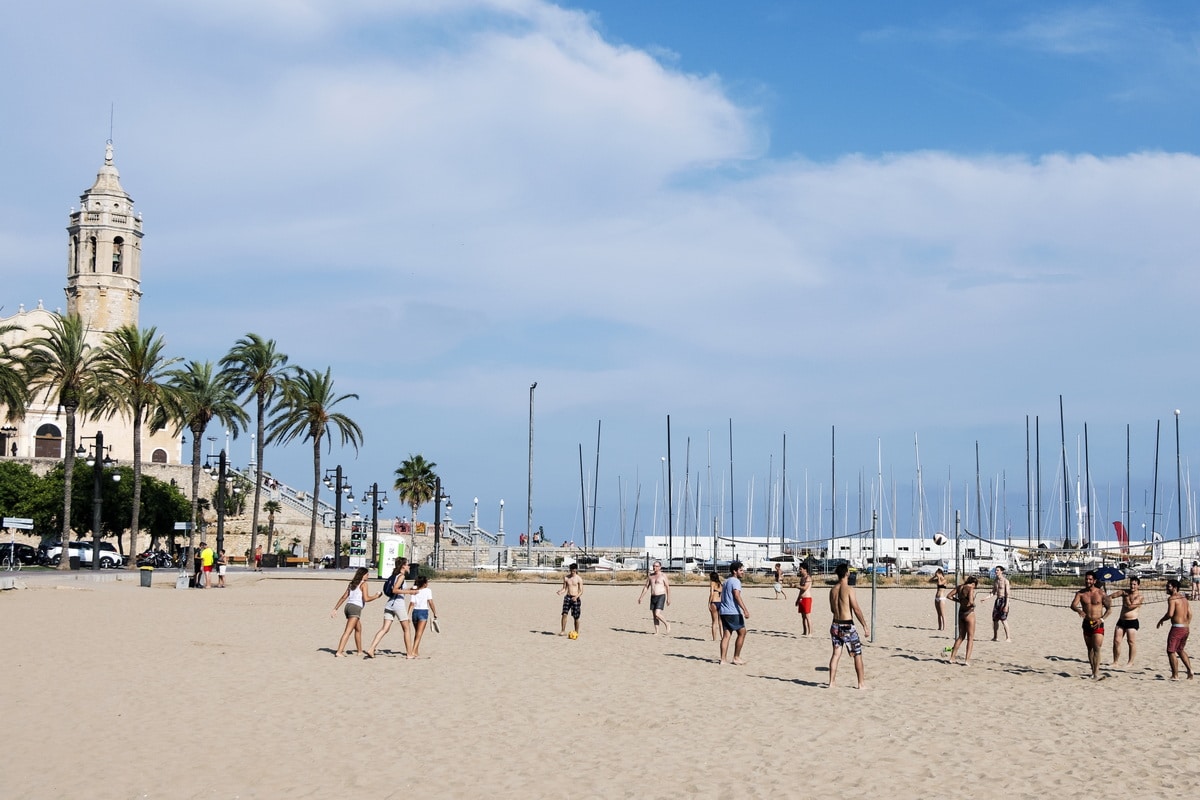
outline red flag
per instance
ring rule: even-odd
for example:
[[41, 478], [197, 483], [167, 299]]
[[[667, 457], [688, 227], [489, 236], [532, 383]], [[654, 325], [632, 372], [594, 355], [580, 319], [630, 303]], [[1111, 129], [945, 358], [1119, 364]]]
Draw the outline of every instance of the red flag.
[[1128, 555], [1129, 551], [1129, 538], [1127, 530], [1122, 522], [1117, 521], [1113, 523], [1115, 530], [1119, 546], [1120, 545], [1122, 554]]

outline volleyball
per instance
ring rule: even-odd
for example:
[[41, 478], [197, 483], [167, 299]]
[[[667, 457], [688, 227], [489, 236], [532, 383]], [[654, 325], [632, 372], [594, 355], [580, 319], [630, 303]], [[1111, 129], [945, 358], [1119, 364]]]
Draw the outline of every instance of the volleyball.
[[945, 545], [949, 541], [946, 535], [940, 532], [934, 534], [933, 541], [936, 545], [941, 546]]
[[577, 631], [572, 630], [568, 634], [568, 638], [572, 640], [577, 640], [579, 635]]

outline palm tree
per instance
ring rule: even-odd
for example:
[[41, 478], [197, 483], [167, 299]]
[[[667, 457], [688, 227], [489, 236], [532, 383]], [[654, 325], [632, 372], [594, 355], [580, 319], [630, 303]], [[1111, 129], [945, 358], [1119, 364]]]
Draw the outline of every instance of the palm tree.
[[395, 472], [396, 479], [394, 485], [399, 498], [412, 508], [412, 530], [415, 534], [417, 513], [420, 506], [434, 499], [437, 477], [434, 469], [437, 463], [429, 462], [421, 455], [411, 455], [407, 458]]
[[202, 439], [209, 422], [216, 419], [232, 431], [234, 438], [248, 422], [248, 415], [241, 407], [225, 373], [215, 373], [212, 362], [188, 361], [184, 368], [170, 371], [171, 391], [151, 424], [157, 429], [173, 421], [176, 435], [186, 428], [192, 434], [191, 481], [192, 512], [191, 517], [192, 529], [189, 533], [189, 550], [195, 546], [195, 532], [199, 519], [199, 480]]
[[[267, 544], [267, 551], [271, 553], [271, 547], [275, 521], [275, 514], [282, 510], [282, 504], [275, 500], [269, 500], [263, 504], [263, 509], [268, 513]], [[255, 548], [252, 548], [252, 554]]]
[[[24, 415], [28, 398], [27, 383], [20, 366], [21, 362], [10, 346], [6, 344], [0, 346], [0, 404], [6, 407], [6, 419], [11, 421], [21, 419]], [[0, 326], [0, 336], [23, 329], [16, 325]]]
[[129, 566], [134, 569], [138, 537], [142, 481], [142, 426], [148, 414], [153, 419], [155, 410], [164, 405], [164, 399], [171, 390], [169, 368], [182, 359], [164, 356], [165, 341], [154, 327], [141, 330], [131, 323], [107, 334], [104, 348], [97, 361], [97, 377], [101, 388], [97, 399], [96, 414], [110, 417], [117, 413], [130, 415], [133, 428], [133, 481], [129, 552]]
[[[340, 435], [342, 446], [353, 444], [356, 454], [363, 437], [360, 426], [347, 416], [332, 409], [346, 399], [359, 399], [357, 394], [335, 395], [330, 368], [323, 373], [299, 368], [283, 386], [280, 400], [269, 423], [268, 442], [286, 444], [296, 438], [312, 442], [313, 450], [314, 478], [309, 546], [308, 552], [310, 561], [315, 560], [316, 535], [319, 490], [321, 483], [321, 440], [335, 431]], [[332, 448], [332, 435], [328, 446]]]
[[249, 333], [236, 342], [234, 346], [219, 363], [224, 371], [229, 374], [231, 387], [238, 396], [253, 396], [256, 401], [256, 473], [251, 528], [250, 552], [254, 552], [257, 546], [259, 510], [263, 480], [265, 419], [268, 407], [274, 400], [287, 378], [286, 364], [289, 358], [284, 354], [277, 352], [275, 340], [265, 340], [257, 334]]
[[[62, 518], [61, 539], [64, 549], [70, 539], [73, 474], [75, 458], [76, 417], [79, 412], [88, 413], [95, 397], [94, 365], [100, 354], [86, 342], [88, 330], [79, 314], [55, 315], [51, 323], [37, 326], [43, 333], [26, 344], [25, 370], [26, 384], [32, 397], [42, 390], [55, 399], [57, 409], [66, 411], [63, 514]], [[59, 569], [69, 569], [69, 559], [63, 557]]]

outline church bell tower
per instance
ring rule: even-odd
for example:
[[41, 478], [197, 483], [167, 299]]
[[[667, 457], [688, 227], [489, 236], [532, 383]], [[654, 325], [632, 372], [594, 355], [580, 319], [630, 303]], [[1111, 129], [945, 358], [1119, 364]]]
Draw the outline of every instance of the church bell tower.
[[111, 141], [106, 146], [105, 159], [93, 185], [80, 196], [80, 210], [72, 210], [68, 226], [67, 311], [80, 315], [91, 334], [101, 335], [128, 324], [137, 325], [139, 316], [142, 221], [134, 212], [132, 200], [122, 187], [113, 160], [113, 147]]

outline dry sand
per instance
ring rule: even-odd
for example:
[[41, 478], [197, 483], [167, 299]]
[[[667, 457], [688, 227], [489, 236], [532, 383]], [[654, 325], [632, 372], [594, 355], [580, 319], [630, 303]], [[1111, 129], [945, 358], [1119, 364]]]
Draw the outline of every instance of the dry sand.
[[[1012, 644], [992, 643], [986, 602], [972, 667], [950, 666], [941, 659], [950, 634], [936, 632], [931, 590], [880, 590], [875, 642], [866, 645], [868, 691], [856, 691], [851, 659], [842, 657], [836, 689], [825, 689], [829, 653], [827, 591], [816, 590], [816, 636], [803, 639], [793, 601], [772, 601], [770, 585], [745, 590], [751, 615], [744, 667], [717, 666], [702, 586], [677, 587], [667, 614], [673, 635], [655, 637], [637, 585], [586, 584], [581, 639], [560, 638], [558, 584], [432, 583], [443, 631], [427, 634], [419, 661], [403, 660], [398, 625], [384, 641], [377, 660], [331, 657], [344, 620], [328, 616], [345, 583], [236, 573], [225, 590], [176, 590], [168, 572], [153, 589], [140, 588], [133, 573], [114, 583], [26, 579], [27, 588], [0, 594], [3, 676], [0, 704], [8, 733], [0, 776], [0, 797], [152, 798], [461, 797], [915, 797], [954, 791], [979, 797], [1042, 798], [1133, 792], [1151, 797], [1194, 790], [1200, 771], [1193, 745], [1200, 682], [1167, 682], [1162, 604], [1144, 608], [1139, 661], [1133, 669], [1106, 669], [1106, 680], [1089, 681], [1077, 616], [1064, 609], [1014, 602]], [[381, 623], [382, 602], [374, 602], [363, 615], [367, 642]], [[860, 602], [870, 614], [869, 587], [859, 587]]]

